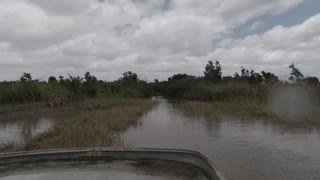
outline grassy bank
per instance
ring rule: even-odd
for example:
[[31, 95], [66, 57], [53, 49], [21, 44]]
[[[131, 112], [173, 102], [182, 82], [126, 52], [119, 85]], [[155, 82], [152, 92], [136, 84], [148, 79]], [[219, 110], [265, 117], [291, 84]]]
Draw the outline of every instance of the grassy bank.
[[[67, 148], [102, 146], [108, 146], [121, 145], [121, 140], [119, 136], [120, 132], [124, 131], [131, 126], [137, 125], [139, 117], [153, 106], [154, 102], [150, 100], [137, 99], [125, 100], [121, 100], [88, 100], [74, 105], [73, 107], [69, 107], [67, 111], [60, 109], [49, 110], [51, 114], [55, 114], [56, 117], [61, 116], [61, 119], [54, 121], [54, 125], [47, 131], [41, 134], [28, 140], [23, 144], [18, 145], [10, 144], [3, 146], [1, 151], [31, 150], [42, 149]], [[67, 112], [66, 116], [63, 112]]]
[[224, 117], [228, 119], [238, 119], [255, 120], [259, 119], [260, 120], [264, 120], [276, 122], [288, 122], [298, 124], [305, 124], [320, 126], [320, 108], [318, 107], [314, 109], [307, 114], [303, 114], [303, 116], [291, 118], [286, 115], [280, 115], [275, 113], [271, 109], [267, 104], [261, 103], [251, 103], [237, 102], [233, 103], [229, 102], [213, 102], [191, 101], [184, 101], [176, 105], [180, 108], [186, 113], [190, 115], [198, 116], [202, 116], [214, 119], [220, 119]]
[[256, 117], [261, 118], [266, 118], [270, 116], [270, 114], [266, 106], [262, 104], [252, 103], [246, 103], [240, 102], [236, 103], [224, 102], [213, 102], [191, 101], [184, 101], [180, 103], [179, 102], [178, 106], [187, 112], [193, 115], [200, 116], [206, 116], [216, 118], [223, 116], [235, 117], [246, 118]]

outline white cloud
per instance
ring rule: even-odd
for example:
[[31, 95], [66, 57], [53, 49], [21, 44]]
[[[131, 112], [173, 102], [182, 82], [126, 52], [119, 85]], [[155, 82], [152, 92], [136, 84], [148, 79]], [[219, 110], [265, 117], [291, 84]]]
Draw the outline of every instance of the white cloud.
[[[31, 72], [37, 78], [46, 78], [50, 75], [56, 75], [69, 73], [79, 75], [88, 70], [103, 79], [110, 80], [117, 78], [125, 71], [132, 70], [147, 77], [151, 80], [155, 78], [165, 79], [174, 73], [188, 73], [198, 75], [202, 74], [203, 68], [208, 59], [214, 57], [221, 59], [227, 73], [237, 69], [239, 64], [262, 68], [267, 67], [278, 72], [280, 67], [290, 62], [299, 62], [298, 58], [307, 57], [311, 60], [305, 60], [310, 64], [315, 65], [316, 52], [319, 46], [319, 39], [317, 29], [319, 22], [319, 17], [314, 17], [302, 24], [291, 28], [277, 27], [260, 36], [253, 35], [243, 39], [225, 39], [232, 30], [239, 25], [265, 14], [275, 14], [284, 13], [289, 9], [297, 6], [304, 0], [273, 0], [267, 1], [247, 0], [213, 1], [201, 0], [197, 1], [191, 0], [171, 0], [169, 5], [163, 0], [146, 1], [142, 0], [106, 0], [102, 1], [88, 0], [0, 0], [0, 39], [5, 42], [0, 43], [0, 65], [1, 79], [14, 79], [25, 71]], [[218, 39], [223, 41], [220, 45], [216, 43]]]
[[319, 62], [320, 52], [320, 31], [316, 30], [320, 28], [320, 14], [319, 14], [310, 18], [301, 24], [291, 27], [286, 27], [278, 26], [261, 35], [255, 35], [249, 36], [243, 39], [226, 40], [225, 42], [221, 43], [221, 47], [209, 55], [215, 57], [220, 57], [227, 63], [235, 65], [236, 64], [243, 64], [255, 68], [261, 68], [273, 70], [284, 77], [288, 76], [287, 66], [291, 63], [296, 63], [303, 71], [312, 75], [320, 76], [320, 74], [317, 70], [320, 66]]
[[11, 49], [12, 45], [10, 42], [1, 42], [0, 40], [0, 52], [3, 51], [7, 51]]
[[46, 11], [47, 12], [59, 15], [69, 15], [73, 16], [73, 15], [82, 13], [87, 11], [88, 9], [88, 7], [92, 1], [93, 0], [25, 0], [28, 2], [38, 6], [40, 8]]
[[0, 2], [0, 26], [1, 24], [0, 33], [0, 38], [8, 41], [23, 40], [27, 40], [32, 41], [40, 39], [46, 39], [51, 38], [55, 36], [60, 33], [64, 33], [73, 22], [71, 18], [68, 18], [60, 16], [48, 16], [44, 10], [20, 0], [4, 0]]

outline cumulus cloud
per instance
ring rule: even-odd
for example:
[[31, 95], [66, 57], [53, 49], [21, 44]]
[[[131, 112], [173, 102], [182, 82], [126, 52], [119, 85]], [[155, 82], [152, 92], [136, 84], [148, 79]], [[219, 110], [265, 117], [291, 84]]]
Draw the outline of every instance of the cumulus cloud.
[[1, 24], [0, 33], [0, 39], [15, 42], [16, 40], [35, 41], [41, 39], [45, 39], [52, 38], [60, 33], [64, 33], [65, 30], [73, 23], [72, 19], [60, 16], [50, 16], [42, 9], [26, 2], [17, 0], [4, 0], [0, 2], [0, 26]]
[[[30, 72], [37, 78], [45, 79], [50, 75], [70, 74], [81, 75], [86, 71], [90, 71], [105, 80], [112, 80], [117, 78], [125, 71], [132, 70], [151, 80], [155, 78], [164, 79], [175, 73], [188, 73], [200, 76], [208, 59], [215, 58], [220, 59], [227, 74], [238, 69], [240, 65], [283, 72], [279, 67], [284, 67], [290, 62], [304, 63], [304, 70], [311, 73], [317, 73], [310, 66], [318, 66], [316, 59], [319, 48], [319, 34], [317, 30], [319, 26], [319, 16], [312, 17], [301, 24], [293, 27], [284, 27], [280, 25], [261, 35], [251, 35], [243, 39], [228, 39], [229, 34], [238, 26], [262, 15], [278, 15], [298, 6], [304, 0], [275, 0], [265, 1], [247, 0], [213, 1], [201, 0], [197, 1], [191, 0], [156, 0], [152, 1], [138, 0], [40, 0], [0, 0], [0, 65], [1, 79], [15, 79], [23, 72]], [[252, 25], [253, 30], [262, 24], [258, 22]]]
[[252, 35], [242, 39], [228, 39], [221, 43], [221, 47], [210, 54], [210, 56], [219, 57], [228, 63], [239, 64], [243, 64], [253, 68], [274, 70], [284, 77], [288, 74], [285, 68], [289, 66], [290, 63], [297, 63], [305, 73], [318, 76], [320, 75], [317, 70], [319, 66], [320, 48], [320, 32], [316, 30], [320, 28], [320, 13], [318, 15], [311, 17], [301, 24], [291, 27], [277, 26], [261, 35]]
[[69, 15], [73, 16], [87, 11], [88, 10], [88, 6], [90, 6], [91, 0], [46, 0], [47, 1], [41, 0], [26, 0], [26, 1], [35, 5], [47, 12], [50, 13], [58, 15]]

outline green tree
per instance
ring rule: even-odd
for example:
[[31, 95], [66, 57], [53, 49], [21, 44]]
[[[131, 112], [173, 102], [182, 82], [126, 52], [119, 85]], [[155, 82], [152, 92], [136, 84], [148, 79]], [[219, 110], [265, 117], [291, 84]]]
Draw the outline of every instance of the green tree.
[[54, 76], [50, 76], [48, 79], [48, 83], [56, 83], [57, 81], [57, 80]]
[[279, 82], [279, 78], [274, 74], [269, 72], [262, 71], [261, 73], [263, 77], [263, 81], [266, 83], [270, 84]]
[[240, 81], [241, 79], [241, 77], [238, 72], [235, 72], [234, 75], [234, 80], [236, 81]]
[[30, 73], [23, 73], [23, 74], [20, 78], [21, 83], [22, 81], [23, 90], [22, 95], [23, 101], [27, 102], [32, 101], [35, 103], [40, 100], [40, 96], [39, 87], [38, 87], [36, 82], [32, 81], [32, 77]]
[[20, 77], [20, 81], [24, 82], [31, 81], [32, 81], [32, 77], [30, 73], [22, 73], [24, 74]]
[[91, 72], [87, 72], [86, 71], [85, 76], [84, 78], [86, 83], [96, 83], [97, 82], [97, 78], [94, 76], [89, 73]]
[[59, 81], [63, 81], [64, 80], [64, 76], [60, 75], [59, 77]]
[[96, 77], [90, 74], [90, 72], [86, 72], [85, 75], [84, 80], [85, 78], [84, 86], [84, 90], [86, 94], [90, 97], [95, 97], [98, 93], [97, 87], [98, 83], [96, 82], [98, 82]]
[[299, 69], [295, 67], [294, 63], [292, 63], [289, 67], [291, 70], [290, 76], [291, 75], [289, 78], [289, 80], [293, 82], [300, 83], [304, 80], [304, 76]]
[[311, 77], [309, 76], [305, 78], [304, 81], [306, 84], [313, 85], [319, 84], [319, 79], [316, 77]]
[[251, 70], [250, 72], [249, 83], [254, 84], [259, 84], [263, 82], [263, 76], [259, 73], [254, 72], [254, 70]]
[[81, 78], [78, 76], [74, 77], [69, 74], [69, 79], [67, 79], [63, 81], [63, 85], [68, 89], [71, 95], [72, 99], [72, 100], [76, 101], [81, 100], [84, 98], [82, 92], [83, 78]]
[[174, 81], [188, 79], [192, 78], [194, 77], [186, 74], [174, 74], [173, 76], [168, 78], [168, 81]]
[[123, 73], [123, 75], [121, 79], [119, 80], [134, 82], [138, 82], [138, 78], [137, 74], [130, 71]]
[[215, 65], [210, 59], [208, 62], [208, 63], [205, 68], [204, 75], [205, 79], [206, 79], [213, 82], [217, 82], [221, 81], [222, 77], [222, 69], [219, 61], [215, 61]]
[[251, 75], [249, 74], [255, 73], [251, 71], [251, 72], [247, 69], [245, 69], [245, 68], [241, 66], [241, 72], [240, 76], [237, 72], [235, 75], [235, 78], [237, 81], [248, 82], [250, 81], [250, 77]]

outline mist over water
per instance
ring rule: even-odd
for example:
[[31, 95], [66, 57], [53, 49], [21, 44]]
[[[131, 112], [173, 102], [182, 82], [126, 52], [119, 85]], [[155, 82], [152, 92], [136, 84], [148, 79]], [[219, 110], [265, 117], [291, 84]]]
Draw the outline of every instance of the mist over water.
[[279, 117], [283, 118], [287, 120], [296, 121], [302, 121], [310, 119], [311, 115], [314, 113], [316, 105], [315, 100], [315, 96], [311, 91], [306, 89], [302, 87], [283, 87], [279, 88], [274, 88], [269, 95], [268, 100], [268, 108], [271, 112]]

